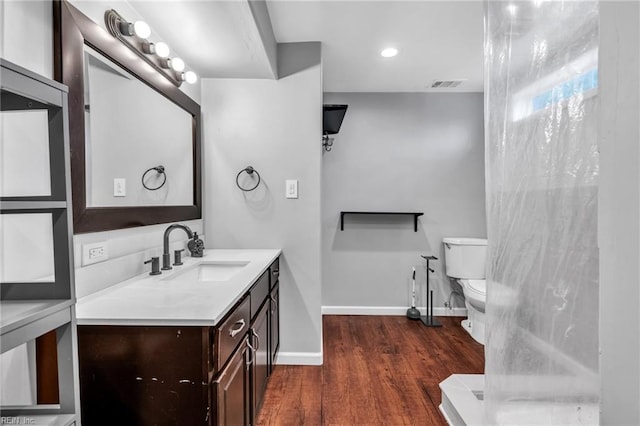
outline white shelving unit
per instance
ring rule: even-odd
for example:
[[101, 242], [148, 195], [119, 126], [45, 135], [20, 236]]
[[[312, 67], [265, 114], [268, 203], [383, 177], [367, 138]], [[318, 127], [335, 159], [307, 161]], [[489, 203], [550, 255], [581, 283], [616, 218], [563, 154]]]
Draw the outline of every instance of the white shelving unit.
[[[1, 406], [0, 411], [4, 423], [11, 422], [5, 417], [14, 417], [15, 424], [52, 425], [80, 425], [79, 407], [79, 381], [75, 308], [71, 199], [67, 91], [66, 86], [43, 77], [0, 58], [0, 102], [2, 111], [22, 111], [39, 110], [46, 111], [48, 119], [49, 172], [51, 187], [50, 195], [0, 197], [0, 215], [11, 215], [48, 214], [51, 218], [54, 275], [49, 280], [30, 282], [0, 282], [0, 350], [4, 353], [51, 331], [56, 330], [58, 368], [59, 404], [52, 405], [14, 406]], [[28, 257], [33, 253], [23, 253]]]

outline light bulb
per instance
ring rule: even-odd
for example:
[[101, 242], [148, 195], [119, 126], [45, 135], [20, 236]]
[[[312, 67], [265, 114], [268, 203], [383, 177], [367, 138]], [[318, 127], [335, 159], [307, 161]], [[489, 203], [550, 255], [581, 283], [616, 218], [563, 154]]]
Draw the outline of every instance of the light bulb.
[[161, 58], [166, 58], [169, 56], [170, 52], [169, 46], [165, 43], [163, 42], [159, 42], [155, 44], [155, 51], [157, 55]]
[[151, 30], [149, 26], [146, 22], [142, 21], [136, 21], [134, 24], [134, 31], [136, 35], [140, 38], [145, 39], [149, 37], [151, 33]]
[[396, 56], [398, 52], [398, 50], [394, 48], [386, 48], [381, 52], [381, 56], [388, 58]]
[[192, 84], [196, 83], [197, 79], [197, 76], [195, 72], [191, 71], [187, 71], [184, 76], [185, 80], [187, 83]]
[[180, 58], [176, 57], [177, 58], [171, 58], [170, 62], [171, 68], [175, 71], [180, 72], [184, 70], [185, 69], [185, 65], [184, 61]]

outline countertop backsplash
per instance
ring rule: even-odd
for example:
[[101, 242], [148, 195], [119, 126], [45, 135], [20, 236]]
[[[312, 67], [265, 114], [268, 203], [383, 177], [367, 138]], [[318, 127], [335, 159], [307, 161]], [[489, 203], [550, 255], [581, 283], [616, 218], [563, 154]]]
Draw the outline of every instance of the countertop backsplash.
[[[86, 234], [74, 234], [74, 247], [76, 298], [82, 298], [140, 274], [150, 269], [150, 264], [144, 264], [143, 262], [155, 256], [161, 257], [163, 248], [163, 235], [165, 230], [171, 223], [134, 228]], [[107, 247], [108, 259], [101, 262], [83, 266], [83, 245], [105, 242]], [[186, 249], [188, 238], [184, 232], [178, 230], [171, 233], [170, 238], [170, 251], [173, 260], [173, 251], [179, 249], [185, 249], [183, 256], [190, 255]], [[206, 242], [205, 236], [201, 234], [203, 230], [202, 220], [179, 222], [187, 226], [193, 231], [198, 233], [200, 238]]]

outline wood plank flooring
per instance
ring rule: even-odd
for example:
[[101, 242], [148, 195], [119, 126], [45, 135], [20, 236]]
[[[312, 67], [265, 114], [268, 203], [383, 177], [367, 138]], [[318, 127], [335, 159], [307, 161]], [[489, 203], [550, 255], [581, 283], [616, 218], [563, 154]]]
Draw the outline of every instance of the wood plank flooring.
[[413, 321], [401, 316], [323, 316], [324, 366], [277, 366], [270, 380], [257, 424], [262, 425], [447, 425], [438, 408], [441, 397], [438, 384], [452, 373], [466, 374], [483, 373], [484, 365], [483, 346], [475, 342], [460, 326], [461, 317], [440, 317], [443, 328], [427, 328], [419, 321]]

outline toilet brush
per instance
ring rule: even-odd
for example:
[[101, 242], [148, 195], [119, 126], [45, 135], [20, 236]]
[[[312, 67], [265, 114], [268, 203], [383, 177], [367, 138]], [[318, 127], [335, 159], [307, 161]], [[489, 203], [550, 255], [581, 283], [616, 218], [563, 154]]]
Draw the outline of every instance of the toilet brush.
[[420, 312], [416, 307], [416, 297], [415, 276], [416, 272], [414, 266], [412, 269], [413, 272], [412, 277], [412, 294], [411, 307], [407, 311], [407, 317], [412, 320], [419, 320], [421, 316]]

